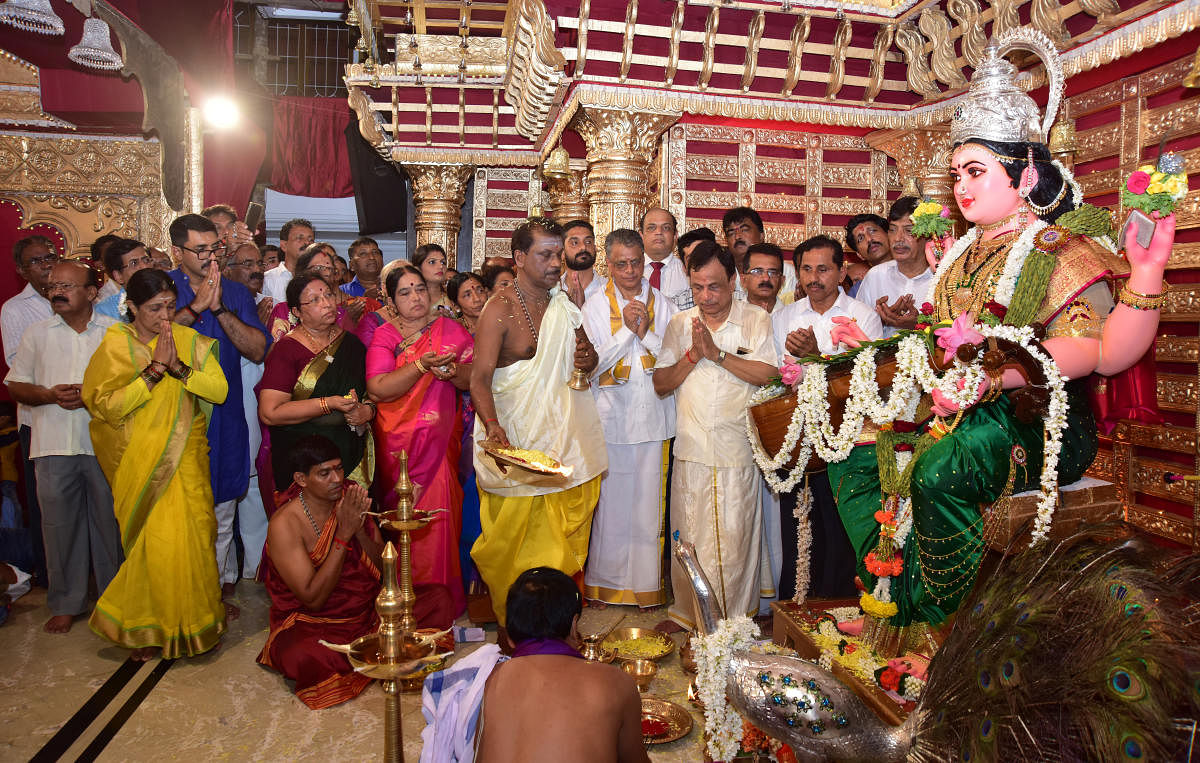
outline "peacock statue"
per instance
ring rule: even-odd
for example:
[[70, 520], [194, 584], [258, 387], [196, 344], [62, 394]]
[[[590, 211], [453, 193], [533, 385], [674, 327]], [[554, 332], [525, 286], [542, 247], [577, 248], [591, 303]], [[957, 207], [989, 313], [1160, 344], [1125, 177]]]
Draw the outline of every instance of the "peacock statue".
[[[928, 667], [928, 679], [915, 709], [901, 727], [886, 724], [828, 670], [799, 658], [738, 651], [731, 658], [725, 693], [732, 705], [758, 728], [788, 744], [800, 759], [882, 761], [1058, 761], [1189, 760], [1195, 743], [1200, 702], [1200, 553], [1172, 560], [1146, 542], [1112, 527], [1077, 534], [1049, 548], [1039, 547], [1008, 558], [961, 608], [951, 633]], [[722, 616], [706, 577], [688, 544], [676, 544], [675, 552], [694, 586], [702, 633], [713, 632]]]

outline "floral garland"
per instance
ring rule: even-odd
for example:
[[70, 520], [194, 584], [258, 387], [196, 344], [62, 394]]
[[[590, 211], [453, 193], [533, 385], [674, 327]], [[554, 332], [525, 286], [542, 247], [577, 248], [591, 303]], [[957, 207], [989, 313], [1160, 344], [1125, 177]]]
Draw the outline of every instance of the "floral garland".
[[[994, 301], [1005, 308], [1009, 306], [1015, 293], [1019, 275], [1029, 254], [1033, 251], [1035, 238], [1039, 232], [1050, 225], [1044, 221], [1039, 219], [1025, 228], [1009, 250], [1004, 267], [997, 283], [994, 295]], [[937, 285], [942, 279], [956, 260], [963, 255], [979, 236], [979, 228], [974, 227], [961, 239], [957, 240], [940, 262], [929, 287], [925, 301], [934, 302]]]
[[793, 599], [798, 605], [804, 606], [810, 582], [810, 558], [812, 539], [812, 528], [810, 517], [812, 502], [812, 493], [810, 487], [806, 481], [803, 489], [797, 497], [796, 506], [792, 513], [797, 522], [797, 560], [795, 576], [795, 591]]
[[707, 635], [696, 634], [692, 638], [692, 648], [697, 667], [696, 684], [700, 700], [704, 705], [705, 733], [708, 739], [707, 752], [713, 760], [723, 761], [732, 760], [739, 752], [742, 733], [742, 717], [727, 703], [726, 688], [729, 663], [734, 652], [749, 647], [760, 634], [758, 626], [748, 617], [738, 616], [720, 621], [715, 632]]

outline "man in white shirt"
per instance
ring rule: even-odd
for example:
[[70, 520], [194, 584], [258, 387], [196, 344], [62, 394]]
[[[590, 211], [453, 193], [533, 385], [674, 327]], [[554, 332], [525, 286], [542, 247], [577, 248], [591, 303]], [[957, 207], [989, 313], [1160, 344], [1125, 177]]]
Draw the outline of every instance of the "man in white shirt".
[[[761, 216], [754, 209], [747, 207], [736, 207], [723, 214], [722, 225], [727, 247], [733, 255], [740, 272], [750, 247], [763, 242], [765, 230]], [[796, 286], [796, 273], [793, 264], [785, 261], [781, 293], [785, 295], [784, 302], [790, 302]], [[745, 292], [739, 280], [735, 285], [735, 294], [740, 298], [745, 299]]]
[[826, 236], [818, 235], [807, 240], [796, 248], [795, 261], [798, 276], [807, 296], [771, 316], [777, 349], [780, 353], [793, 359], [819, 354], [833, 354], [848, 348], [836, 349], [830, 334], [836, 324], [833, 318], [848, 318], [858, 323], [860, 328], [869, 339], [882, 338], [882, 324], [880, 318], [870, 307], [847, 295], [839, 286], [845, 275], [845, 264], [841, 244]]
[[740, 278], [746, 295], [746, 301], [761, 308], [771, 315], [785, 304], [779, 297], [783, 283], [783, 272], [784, 258], [782, 250], [776, 245], [763, 242], [752, 245], [748, 248]]
[[[777, 347], [786, 360], [818, 354], [832, 354], [848, 348], [835, 346], [830, 336], [836, 318], [854, 320], [869, 340], [882, 338], [882, 325], [879, 317], [866, 305], [846, 295], [839, 286], [846, 273], [841, 244], [826, 236], [818, 235], [797, 246], [795, 266], [807, 296], [773, 315], [773, 329]], [[809, 472], [799, 490], [806, 486], [812, 491], [812, 504], [808, 518], [811, 528], [809, 595], [830, 598], [854, 596], [855, 555], [838, 514], [826, 472]], [[780, 495], [780, 517], [783, 557], [779, 596], [781, 600], [794, 598], [798, 521], [794, 514], [797, 503], [796, 491]]]
[[32, 438], [30, 456], [35, 465], [49, 578], [47, 603], [52, 615], [43, 628], [52, 634], [69, 632], [74, 617], [88, 612], [89, 574], [95, 575], [97, 589], [102, 592], [116, 575], [123, 558], [120, 532], [114, 512], [111, 490], [95, 456], [88, 427], [91, 418], [80, 394], [85, 369], [108, 328], [116, 322], [110, 317], [94, 314], [92, 305], [99, 288], [99, 272], [75, 261], [62, 261], [53, 268], [48, 289], [54, 315], [27, 328], [5, 381], [13, 398], [32, 409]]
[[[0, 335], [6, 364], [11, 368], [24, 332], [30, 326], [53, 315], [50, 303], [44, 295], [52, 269], [59, 259], [54, 242], [42, 235], [33, 235], [20, 240], [13, 246], [13, 255], [18, 273], [27, 283], [26, 288], [0, 306]], [[35, 584], [46, 585], [47, 571], [43, 547], [41, 514], [37, 499], [35, 470], [30, 456], [32, 414], [30, 407], [17, 403], [18, 425], [26, 491], [25, 497], [30, 520], [30, 531], [34, 563], [33, 573]]]
[[583, 308], [583, 325], [600, 358], [593, 374], [593, 390], [605, 438], [609, 466], [602, 478], [598, 503], [594, 516], [584, 583], [584, 597], [609, 604], [634, 604], [644, 608], [665, 604], [661, 560], [664, 536], [665, 502], [664, 482], [668, 441], [675, 433], [674, 397], [659, 398], [654, 389], [653, 372], [666, 327], [677, 311], [673, 303], [644, 279], [644, 256], [641, 236], [631, 229], [617, 229], [606, 237], [605, 246], [611, 278], [602, 290], [588, 299]]
[[914, 327], [919, 314], [917, 306], [922, 302], [933, 281], [933, 272], [929, 269], [925, 254], [925, 239], [914, 238], [912, 234], [912, 214], [919, 202], [916, 196], [899, 197], [893, 204], [888, 215], [889, 225], [887, 233], [892, 259], [870, 269], [862, 281], [856, 298], [874, 308], [884, 324], [884, 337], [893, 335], [901, 328], [910, 329]]
[[566, 269], [561, 280], [562, 287], [567, 293], [572, 302], [581, 307], [587, 300], [604, 289], [608, 280], [595, 272], [594, 267], [597, 255], [593, 227], [587, 220], [576, 220], [568, 223], [563, 227], [564, 237], [564, 248], [563, 253]]
[[639, 223], [639, 231], [644, 243], [645, 263], [643, 274], [652, 288], [659, 289], [680, 311], [693, 306], [690, 286], [682, 260], [676, 253], [677, 235], [677, 220], [667, 209], [656, 207], [646, 211]]
[[[713, 242], [700, 242], [690, 256], [688, 270], [696, 306], [673, 317], [667, 328], [652, 380], [658, 395], [676, 395], [676, 435], [671, 492], [671, 526], [682, 541], [693, 543], [728, 617], [758, 614], [760, 598], [773, 596], [775, 592], [762, 559], [761, 481], [746, 435], [746, 404], [751, 394], [777, 373], [777, 357], [772, 339], [769, 316], [759, 308], [732, 297], [736, 271], [731, 254]], [[658, 624], [664, 630], [695, 627], [697, 615], [685, 592], [689, 585], [682, 567], [672, 558], [672, 584], [677, 597], [669, 612], [671, 621]]]
[[278, 265], [265, 272], [262, 293], [273, 300], [277, 304], [286, 301], [286, 288], [291, 279], [301, 252], [315, 241], [315, 230], [311, 222], [300, 217], [286, 222], [280, 229], [280, 247], [283, 259]]

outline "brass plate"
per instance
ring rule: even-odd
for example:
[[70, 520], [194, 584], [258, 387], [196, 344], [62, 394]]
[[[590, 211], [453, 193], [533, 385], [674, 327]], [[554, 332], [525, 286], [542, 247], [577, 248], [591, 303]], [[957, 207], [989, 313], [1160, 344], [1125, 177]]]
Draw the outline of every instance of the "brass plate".
[[[618, 658], [623, 660], [642, 659], [659, 660], [669, 655], [675, 649], [673, 640], [661, 632], [651, 629], [636, 627], [624, 627], [615, 630], [606, 637], [603, 643], [603, 647], [615, 651]], [[624, 651], [615, 644], [618, 642], [639, 639], [657, 646], [657, 651], [647, 654], [635, 654]]]
[[480, 446], [482, 450], [493, 458], [506, 464], [530, 471], [538, 474], [570, 477], [573, 472], [573, 466], [564, 465], [556, 458], [549, 454], [542, 454], [552, 461], [552, 465], [535, 464], [520, 456], [517, 448], [505, 448], [484, 441]]
[[675, 703], [652, 696], [643, 696], [641, 706], [641, 717], [643, 721], [657, 721], [665, 724], [667, 728], [666, 732], [653, 736], [643, 735], [643, 743], [648, 744], [661, 744], [677, 740], [685, 736], [691, 731], [693, 723], [692, 718], [686, 709]]

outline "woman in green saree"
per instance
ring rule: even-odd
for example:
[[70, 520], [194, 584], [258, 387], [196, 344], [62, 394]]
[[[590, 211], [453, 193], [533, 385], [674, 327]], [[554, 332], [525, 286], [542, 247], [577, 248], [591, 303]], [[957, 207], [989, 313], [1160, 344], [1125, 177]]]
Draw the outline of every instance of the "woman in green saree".
[[354, 335], [344, 331], [337, 325], [337, 304], [331, 287], [319, 274], [309, 271], [297, 274], [288, 285], [286, 293], [288, 307], [298, 319], [298, 325], [274, 344], [267, 358], [259, 393], [259, 414], [269, 431], [270, 463], [275, 491], [282, 494], [290, 488], [292, 471], [286, 462], [292, 445], [302, 437], [319, 434], [333, 441], [341, 454], [347, 479], [369, 489], [373, 476], [374, 462], [370, 424], [375, 415], [374, 403], [366, 399], [365, 376], [365, 347]]

